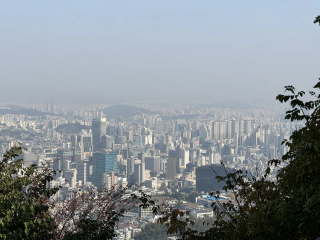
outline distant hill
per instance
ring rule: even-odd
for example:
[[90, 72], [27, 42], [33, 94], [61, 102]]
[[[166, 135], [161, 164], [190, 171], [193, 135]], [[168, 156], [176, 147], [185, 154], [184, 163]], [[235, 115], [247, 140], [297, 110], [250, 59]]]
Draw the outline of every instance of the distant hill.
[[154, 112], [147, 109], [133, 106], [127, 105], [114, 105], [109, 107], [108, 107], [103, 110], [103, 113], [106, 114], [107, 118], [114, 118], [118, 117], [129, 118], [135, 116], [135, 115], [144, 113], [145, 114], [155, 114], [159, 112]]
[[76, 134], [80, 133], [82, 129], [89, 129], [92, 127], [74, 123], [69, 123], [67, 124], [59, 125], [55, 130], [61, 134], [67, 133], [68, 134]]
[[38, 110], [34, 109], [25, 108], [17, 105], [9, 104], [4, 107], [6, 108], [1, 108], [0, 111], [0, 115], [7, 114], [15, 114], [19, 115], [19, 114], [23, 115], [24, 114], [30, 116], [41, 116], [52, 115], [56, 115], [51, 113], [46, 112], [42, 112]]
[[224, 102], [219, 102], [207, 104], [197, 104], [197, 106], [204, 107], [211, 107], [222, 108], [239, 109], [245, 109], [256, 108], [255, 106], [247, 103], [235, 101], [228, 101]]

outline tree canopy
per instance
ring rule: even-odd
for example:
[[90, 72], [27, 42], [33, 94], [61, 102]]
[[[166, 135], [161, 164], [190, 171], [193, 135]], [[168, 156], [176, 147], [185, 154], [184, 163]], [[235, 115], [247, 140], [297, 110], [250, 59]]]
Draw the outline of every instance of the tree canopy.
[[60, 189], [57, 187], [50, 188], [48, 184], [53, 178], [55, 171], [51, 170], [45, 166], [32, 165], [29, 167], [23, 167], [23, 159], [13, 160], [23, 152], [21, 146], [17, 146], [12, 148], [4, 154], [3, 160], [0, 163], [0, 239], [51, 239], [55, 224], [52, 217], [48, 213], [50, 207], [49, 198], [55, 194]]

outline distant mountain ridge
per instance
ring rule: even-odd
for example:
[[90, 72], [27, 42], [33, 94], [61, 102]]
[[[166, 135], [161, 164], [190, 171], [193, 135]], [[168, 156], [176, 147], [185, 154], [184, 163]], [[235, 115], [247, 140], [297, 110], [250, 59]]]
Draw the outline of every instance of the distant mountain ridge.
[[63, 133], [72, 134], [79, 134], [83, 129], [87, 130], [91, 129], [91, 126], [88, 126], [82, 125], [78, 123], [70, 123], [66, 124], [63, 124], [58, 126], [55, 130], [60, 133], [63, 134]]
[[6, 114], [26, 115], [31, 116], [43, 116], [50, 115], [54, 115], [56, 114], [45, 112], [43, 112], [35, 109], [31, 109], [12, 104], [9, 104], [4, 106], [6, 108], [0, 108], [0, 113], [1, 115]]
[[128, 118], [133, 117], [138, 114], [156, 114], [159, 112], [150, 111], [149, 109], [143, 108], [138, 107], [130, 105], [121, 104], [119, 105], [114, 105], [103, 109], [103, 113], [106, 114], [107, 118], [111, 118], [120, 117]]

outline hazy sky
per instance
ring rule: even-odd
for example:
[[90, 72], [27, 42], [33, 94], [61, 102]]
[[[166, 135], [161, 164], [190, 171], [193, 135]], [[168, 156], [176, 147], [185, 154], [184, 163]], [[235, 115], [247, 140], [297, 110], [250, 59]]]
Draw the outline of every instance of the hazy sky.
[[223, 101], [228, 100], [255, 101], [274, 100], [276, 95], [283, 91], [283, 85], [291, 84], [309, 91], [320, 76], [320, 26], [313, 24], [314, 18], [320, 14], [320, 0], [270, 0], [234, 1], [194, 0], [144, 0], [110, 1], [106, 0], [18, 1], [11, 0], [0, 2], [0, 64], [1, 102], [41, 102], [100, 103], [153, 100], [158, 101]]

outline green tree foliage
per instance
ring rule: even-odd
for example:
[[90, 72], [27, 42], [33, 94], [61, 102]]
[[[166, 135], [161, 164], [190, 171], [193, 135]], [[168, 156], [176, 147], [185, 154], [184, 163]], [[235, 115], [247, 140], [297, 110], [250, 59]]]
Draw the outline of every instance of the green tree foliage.
[[131, 198], [124, 197], [126, 188], [122, 188], [107, 190], [106, 188], [96, 189], [90, 192], [74, 193], [71, 199], [59, 202], [54, 202], [51, 197], [59, 191], [59, 187], [50, 187], [50, 183], [53, 179], [55, 172], [50, 166], [45, 164], [41, 166], [33, 165], [29, 167], [24, 167], [22, 159], [15, 160], [23, 151], [22, 147], [19, 145], [12, 148], [4, 154], [3, 160], [0, 163], [0, 239], [63, 239], [67, 240], [78, 239], [112, 239], [115, 235], [116, 224], [125, 211], [129, 210], [144, 198]]
[[186, 198], [186, 201], [190, 202], [195, 203], [196, 196], [197, 197], [200, 195], [195, 191], [193, 191], [189, 193]]
[[37, 167], [36, 165], [32, 165], [29, 167], [24, 167], [21, 159], [17, 160], [13, 160], [23, 152], [21, 146], [17, 146], [12, 148], [4, 154], [3, 160], [0, 163], [0, 239], [51, 239], [52, 235], [51, 234], [55, 227], [55, 223], [48, 213], [50, 205], [49, 204], [49, 198], [55, 194], [58, 190], [58, 187], [50, 188], [48, 184], [52, 179], [55, 172], [45, 166]]
[[[168, 230], [168, 226], [158, 223], [150, 223], [145, 225], [145, 226], [140, 233], [136, 234], [134, 238], [136, 240], [144, 240], [146, 239], [155, 240], [165, 239], [169, 236], [167, 234]], [[190, 217], [189, 222], [192, 221], [193, 223], [192, 227], [191, 227], [193, 231], [195, 230], [199, 232], [203, 232], [209, 229], [208, 225], [210, 225], [206, 223], [210, 223], [213, 222], [213, 219], [208, 217], [199, 219], [192, 219], [192, 217]], [[189, 225], [191, 225], [190, 222]]]
[[152, 240], [162, 240], [167, 238], [167, 227], [161, 224], [155, 223], [149, 223], [148, 225], [147, 223], [140, 233], [135, 234], [134, 239], [137, 240], [145, 240], [147, 239]]
[[[291, 93], [288, 95], [278, 95], [277, 99], [282, 102], [290, 101], [292, 109], [287, 112], [286, 119], [295, 120], [301, 120], [305, 122], [305, 126], [292, 134], [289, 140], [284, 140], [283, 143], [291, 149], [281, 159], [285, 166], [277, 173], [278, 186], [281, 192], [281, 204], [278, 210], [286, 216], [286, 223], [291, 231], [296, 231], [304, 237], [310, 239], [314, 239], [320, 236], [320, 157], [320, 94], [317, 95], [314, 91], [309, 92], [311, 96], [315, 100], [307, 101], [303, 101], [302, 98], [305, 94], [303, 91], [297, 92], [293, 86], [286, 86], [286, 91]], [[313, 87], [318, 90], [320, 89], [320, 81]], [[273, 160], [271, 164], [279, 164], [280, 161]]]
[[73, 196], [70, 200], [61, 201], [56, 204], [55, 208], [51, 211], [57, 225], [58, 226], [55, 230], [54, 235], [54, 239], [74, 240], [83, 239], [111, 239], [116, 236], [115, 231], [116, 225], [125, 212], [131, 209], [135, 206], [136, 202], [131, 198], [124, 197], [127, 188], [112, 188], [108, 190], [104, 187], [98, 189], [94, 189], [89, 192], [72, 192]]

